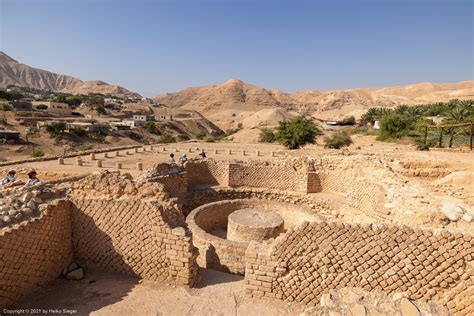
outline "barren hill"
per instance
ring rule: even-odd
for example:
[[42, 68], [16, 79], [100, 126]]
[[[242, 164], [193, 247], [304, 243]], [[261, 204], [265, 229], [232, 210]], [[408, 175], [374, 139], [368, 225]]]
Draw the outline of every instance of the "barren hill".
[[0, 51], [0, 87], [6, 87], [10, 86], [25, 87], [48, 91], [65, 92], [75, 94], [81, 94], [98, 93], [106, 95], [114, 95], [120, 97], [141, 97], [139, 95], [119, 86], [111, 85], [101, 81], [92, 81], [84, 82], [74, 77], [54, 73], [44, 70], [35, 68], [22, 64]]
[[212, 118], [218, 120], [229, 121], [229, 114], [237, 117], [241, 114], [249, 115], [266, 108], [279, 108], [287, 112], [298, 111], [308, 111], [318, 116], [330, 116], [359, 115], [368, 108], [376, 106], [391, 107], [401, 104], [413, 104], [449, 101], [451, 99], [474, 99], [474, 81], [464, 81], [456, 83], [439, 84], [427, 83], [422, 83], [403, 86], [322, 91], [310, 90], [290, 94], [277, 90], [268, 90], [233, 78], [221, 85], [215, 85], [190, 88], [174, 93], [168, 93], [158, 96], [156, 100], [169, 106], [197, 110]]

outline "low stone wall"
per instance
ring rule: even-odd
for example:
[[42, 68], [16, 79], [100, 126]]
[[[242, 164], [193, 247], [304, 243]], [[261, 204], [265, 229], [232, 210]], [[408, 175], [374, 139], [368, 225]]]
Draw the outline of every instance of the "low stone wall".
[[199, 265], [208, 268], [239, 274], [244, 274], [245, 268], [245, 252], [249, 243], [230, 240], [216, 236], [218, 234], [225, 234], [227, 229], [228, 217], [234, 211], [247, 208], [256, 208], [262, 211], [272, 211], [279, 214], [284, 219], [284, 229], [292, 226], [300, 224], [305, 220], [320, 221], [320, 217], [310, 211], [295, 205], [271, 201], [266, 201], [251, 199], [237, 199], [233, 200], [227, 200], [206, 204], [193, 210], [186, 219], [189, 228], [193, 234], [193, 240], [194, 244], [199, 250], [199, 255], [197, 261]]
[[8, 307], [20, 301], [35, 291], [40, 289], [60, 276], [63, 269], [73, 261], [71, 237], [70, 217], [69, 210], [71, 206], [68, 201], [58, 201], [53, 204], [42, 206], [42, 216], [9, 228], [4, 228], [0, 233], [0, 307]]
[[188, 192], [187, 198], [182, 201], [185, 214], [196, 208], [205, 204], [222, 200], [245, 199], [256, 199], [295, 204], [300, 206], [315, 213], [327, 216], [331, 216], [334, 201], [315, 195], [309, 195], [299, 192], [295, 192], [272, 190], [257, 188], [236, 188], [216, 187]]
[[195, 264], [195, 258], [197, 254], [194, 249], [191, 236], [183, 227], [172, 228], [164, 219], [162, 206], [137, 199], [116, 200], [84, 199], [72, 198], [75, 205], [72, 211], [73, 246], [75, 258], [85, 266], [92, 266], [109, 271], [117, 272], [152, 280], [168, 281], [191, 286], [196, 281], [197, 268]]
[[252, 243], [247, 250], [245, 259], [247, 263], [245, 272], [246, 292], [253, 297], [269, 297], [315, 305], [319, 303], [321, 294], [330, 290], [348, 287], [359, 287], [369, 290], [381, 290], [387, 293], [406, 292], [411, 299], [428, 300], [437, 300], [446, 305], [451, 311], [460, 315], [468, 315], [474, 312], [472, 302], [474, 270], [474, 240], [471, 235], [453, 234], [447, 232], [435, 233], [429, 231], [413, 230], [407, 227], [377, 227], [320, 222], [322, 223], [306, 223], [277, 238], [274, 242]]
[[76, 152], [65, 155], [60, 155], [48, 156], [36, 158], [32, 158], [17, 160], [10, 161], [0, 162], [0, 167], [19, 164], [33, 162], [39, 162], [46, 161], [55, 160], [59, 158], [72, 158], [91, 154], [92, 153], [103, 153], [111, 151], [123, 150], [127, 149], [140, 148], [145, 145], [130, 145], [126, 146], [114, 147], [102, 149], [96, 149], [79, 152]]
[[316, 173], [308, 171], [308, 167], [303, 163], [288, 164], [286, 163], [273, 163], [257, 161], [245, 162], [238, 161], [233, 162], [208, 159], [203, 161], [191, 161], [186, 164], [186, 171], [188, 174], [188, 180], [189, 188], [193, 189], [205, 186], [226, 186], [235, 188], [240, 187], [257, 187], [271, 189], [290, 191], [310, 193], [318, 192], [320, 189], [319, 180]]

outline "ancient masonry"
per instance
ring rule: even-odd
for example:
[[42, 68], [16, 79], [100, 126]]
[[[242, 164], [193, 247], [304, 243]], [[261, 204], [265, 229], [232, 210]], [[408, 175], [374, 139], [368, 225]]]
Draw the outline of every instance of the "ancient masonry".
[[0, 307], [8, 307], [21, 300], [26, 296], [53, 281], [60, 275], [63, 269], [71, 263], [73, 259], [70, 218], [70, 203], [66, 201], [57, 201], [52, 204], [42, 206], [41, 217], [24, 222], [15, 227], [3, 229], [0, 233]]
[[338, 289], [346, 287], [360, 287], [367, 290], [382, 290], [388, 293], [405, 292], [413, 299], [428, 300], [434, 299], [446, 304], [451, 311], [459, 315], [472, 315], [474, 311], [472, 300], [474, 293], [474, 239], [467, 235], [415, 230], [405, 227], [375, 227], [322, 222], [324, 223], [306, 223], [271, 242], [258, 243], [252, 242], [246, 252], [246, 268], [245, 272], [246, 292], [253, 297], [269, 297], [315, 305], [319, 303], [321, 295], [331, 289]]
[[[92, 267], [162, 282], [192, 286], [197, 279], [197, 265], [245, 275], [246, 293], [254, 297], [263, 297], [316, 305], [324, 293], [347, 287], [360, 287], [367, 291], [378, 290], [389, 293], [404, 292], [412, 299], [441, 301], [456, 315], [474, 315], [472, 300], [474, 293], [474, 240], [471, 235], [444, 231], [422, 230], [383, 224], [388, 215], [378, 210], [385, 192], [376, 184], [359, 180], [350, 170], [342, 174], [330, 164], [316, 165], [312, 161], [252, 162], [203, 160], [187, 163], [182, 167], [159, 164], [134, 182], [130, 176], [104, 172], [92, 175], [69, 186], [69, 194], [46, 199], [32, 212], [23, 213], [24, 203], [11, 202], [12, 210], [0, 212], [3, 227], [0, 231], [0, 307], [12, 306], [40, 288], [55, 280], [73, 260], [87, 269]], [[376, 224], [366, 225], [343, 223], [332, 215], [342, 200], [356, 211], [375, 219]], [[259, 225], [253, 225], [248, 216], [261, 216]], [[247, 213], [242, 217], [233, 215], [229, 223], [229, 214], [241, 211]], [[4, 221], [11, 211], [15, 220]], [[327, 198], [334, 193], [339, 199]]]

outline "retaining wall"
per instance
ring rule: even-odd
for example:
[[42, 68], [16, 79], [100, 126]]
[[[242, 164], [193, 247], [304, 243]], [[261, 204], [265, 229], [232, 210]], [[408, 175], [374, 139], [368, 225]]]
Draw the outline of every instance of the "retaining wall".
[[73, 260], [71, 237], [70, 217], [69, 210], [71, 206], [69, 202], [63, 200], [43, 207], [41, 217], [23, 223], [16, 227], [4, 229], [0, 233], [0, 308], [8, 307], [20, 301], [33, 292], [49, 284], [60, 276], [64, 268], [68, 266]]
[[406, 227], [375, 227], [322, 222], [303, 225], [282, 235], [273, 242], [256, 243], [252, 242], [246, 252], [246, 268], [245, 272], [246, 292], [253, 297], [268, 297], [314, 305], [319, 305], [321, 294], [330, 290], [346, 287], [360, 287], [370, 291], [376, 289], [389, 293], [406, 292], [411, 299], [427, 300], [436, 299], [447, 305], [452, 312], [461, 315], [472, 315], [474, 308], [472, 301], [474, 285], [474, 265], [473, 261], [474, 241], [471, 235], [453, 234], [445, 232], [435, 234], [430, 231], [413, 230]]
[[124, 273], [146, 279], [173, 281], [179, 284], [192, 285], [196, 279], [197, 269], [195, 262], [196, 253], [193, 246], [191, 236], [183, 227], [172, 228], [164, 219], [162, 206], [139, 200], [113, 200], [73, 199], [75, 206], [72, 211], [73, 248], [76, 259], [85, 266], [91, 266], [110, 271]]

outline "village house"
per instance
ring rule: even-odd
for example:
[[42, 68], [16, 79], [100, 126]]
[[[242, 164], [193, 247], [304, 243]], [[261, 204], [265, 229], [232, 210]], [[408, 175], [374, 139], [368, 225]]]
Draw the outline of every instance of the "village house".
[[48, 107], [46, 110], [48, 113], [57, 115], [62, 116], [68, 116], [72, 114], [72, 111], [69, 105], [65, 103], [61, 103], [49, 101], [36, 101], [32, 102], [32, 106], [45, 105]]

